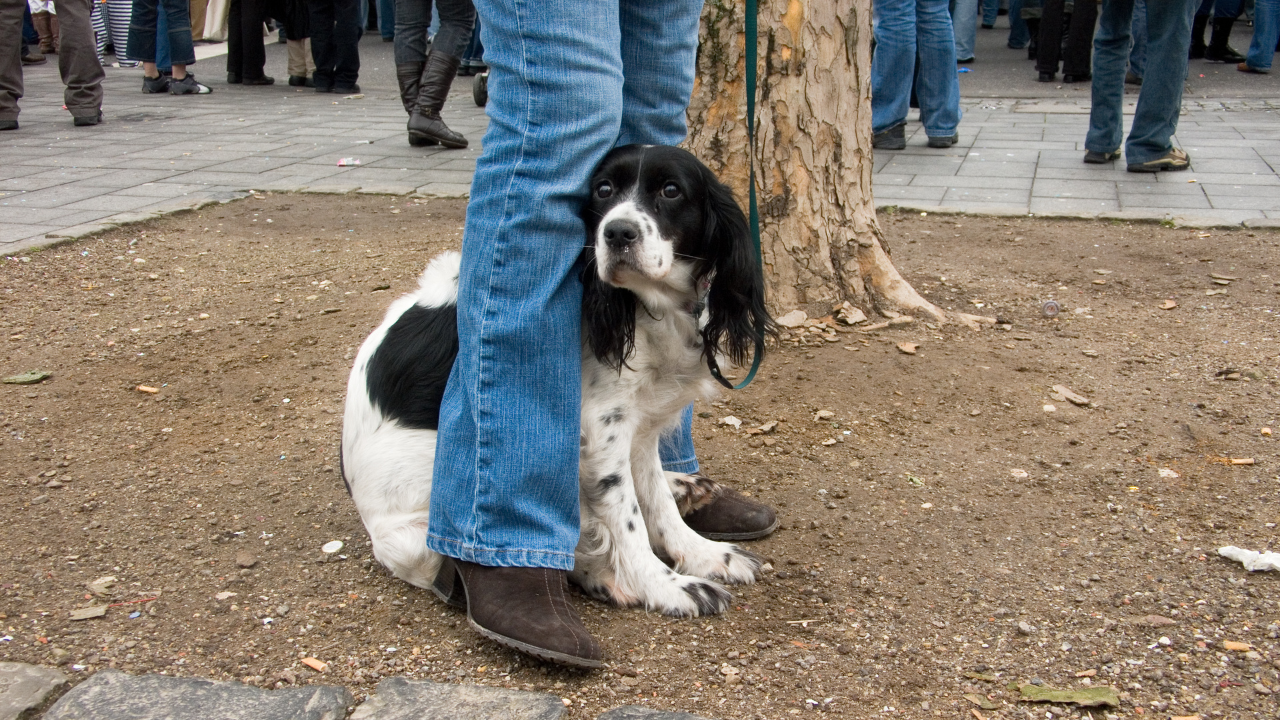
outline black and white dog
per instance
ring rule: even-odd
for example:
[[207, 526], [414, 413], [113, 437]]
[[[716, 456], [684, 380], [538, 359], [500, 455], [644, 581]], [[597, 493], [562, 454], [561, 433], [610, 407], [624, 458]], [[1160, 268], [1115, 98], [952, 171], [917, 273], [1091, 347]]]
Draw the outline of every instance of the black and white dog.
[[[681, 515], [713, 499], [718, 489], [706, 478], [662, 471], [658, 448], [660, 436], [677, 426], [681, 410], [696, 398], [710, 395], [717, 385], [710, 369], [723, 360], [743, 365], [774, 327], [764, 305], [764, 288], [745, 219], [728, 188], [689, 153], [674, 147], [628, 146], [613, 150], [594, 172], [584, 216], [588, 232], [584, 269], [580, 499], [581, 532], [571, 579], [593, 597], [623, 606], [639, 605], [675, 616], [708, 615], [725, 610], [732, 596], [719, 583], [751, 583], [757, 576], [760, 560], [736, 546], [703, 538], [685, 525]], [[419, 587], [429, 588], [442, 562], [425, 544], [439, 405], [457, 348], [456, 301], [459, 255], [448, 252], [430, 261], [416, 293], [397, 300], [360, 349], [349, 379], [342, 438], [342, 473], [372, 540], [375, 557], [398, 577]]]

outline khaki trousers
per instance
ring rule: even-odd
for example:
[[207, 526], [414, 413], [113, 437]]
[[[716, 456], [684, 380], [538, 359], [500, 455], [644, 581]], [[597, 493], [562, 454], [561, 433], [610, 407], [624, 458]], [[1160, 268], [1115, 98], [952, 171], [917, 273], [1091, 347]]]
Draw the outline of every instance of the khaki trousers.
[[[64, 101], [72, 116], [97, 116], [102, 104], [102, 84], [105, 74], [97, 58], [95, 37], [90, 20], [91, 0], [58, 0], [57, 7], [60, 26], [60, 48], [57, 56], [60, 75], [65, 86]], [[0, 0], [0, 120], [16, 120], [19, 112], [18, 103], [24, 92], [20, 52], [22, 19], [26, 0]]]
[[288, 64], [288, 74], [292, 77], [308, 77], [313, 74], [315, 67], [310, 48], [310, 38], [300, 40], [287, 40]]

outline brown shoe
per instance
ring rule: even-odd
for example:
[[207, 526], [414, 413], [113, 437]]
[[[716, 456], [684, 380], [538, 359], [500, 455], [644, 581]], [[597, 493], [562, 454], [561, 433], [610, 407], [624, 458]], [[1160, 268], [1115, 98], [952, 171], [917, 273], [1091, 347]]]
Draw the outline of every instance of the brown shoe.
[[736, 541], [760, 539], [774, 532], [779, 524], [776, 512], [767, 505], [754, 502], [733, 489], [721, 485], [717, 496], [707, 504], [683, 517], [687, 526], [708, 539], [720, 541]]
[[[469, 624], [481, 635], [500, 644], [539, 659], [574, 667], [594, 669], [602, 667], [603, 650], [584, 625], [565, 595], [565, 572], [546, 568], [510, 567], [489, 567], [446, 557], [433, 590], [452, 606], [460, 599], [465, 599]], [[458, 596], [460, 585], [462, 597]]]

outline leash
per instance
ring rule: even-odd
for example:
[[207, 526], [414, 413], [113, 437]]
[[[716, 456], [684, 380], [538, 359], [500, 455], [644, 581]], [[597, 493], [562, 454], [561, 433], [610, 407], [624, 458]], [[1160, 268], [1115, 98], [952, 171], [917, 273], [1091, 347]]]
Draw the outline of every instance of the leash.
[[[749, 176], [749, 224], [757, 259], [757, 271], [763, 276], [763, 267], [753, 155], [754, 147], [755, 96], [757, 85], [757, 73], [758, 53], [757, 0], [746, 0], [745, 28], [747, 117]], [[764, 336], [763, 327], [757, 326], [759, 334], [751, 367], [745, 379], [736, 386], [723, 377], [714, 357], [708, 355], [708, 365], [711, 375], [723, 386], [731, 390], [739, 390], [750, 384], [756, 376], [764, 354]]]

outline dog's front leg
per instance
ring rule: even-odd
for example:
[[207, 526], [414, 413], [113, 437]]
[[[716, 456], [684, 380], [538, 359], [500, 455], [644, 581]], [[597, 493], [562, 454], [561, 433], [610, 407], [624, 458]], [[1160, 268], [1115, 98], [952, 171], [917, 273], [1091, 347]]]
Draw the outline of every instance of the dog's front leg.
[[609, 423], [591, 422], [584, 410], [582, 456], [580, 462], [580, 489], [581, 533], [571, 579], [595, 598], [625, 606], [639, 605], [672, 616], [695, 616], [719, 613], [728, 607], [731, 596], [722, 586], [702, 578], [679, 574], [664, 564], [652, 551], [630, 464], [630, 448], [633, 433], [623, 418], [611, 414]]
[[649, 532], [649, 539], [653, 548], [670, 558], [679, 572], [731, 584], [753, 583], [757, 577], [761, 564], [758, 557], [732, 544], [708, 540], [697, 534], [684, 523], [666, 473], [662, 470], [656, 437], [649, 441], [636, 444], [632, 461], [637, 495]]

